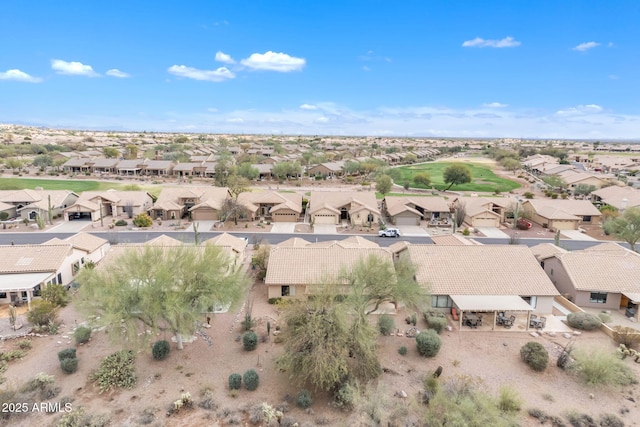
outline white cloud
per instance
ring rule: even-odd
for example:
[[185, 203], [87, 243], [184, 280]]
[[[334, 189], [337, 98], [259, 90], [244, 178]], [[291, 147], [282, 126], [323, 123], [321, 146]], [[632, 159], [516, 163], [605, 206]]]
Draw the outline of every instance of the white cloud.
[[207, 108], [207, 112], [214, 113], [216, 113], [220, 111], [216, 108]]
[[255, 53], [246, 58], [241, 60], [242, 65], [255, 70], [264, 70], [282, 72], [300, 71], [305, 66], [306, 60], [302, 58], [293, 57], [287, 54], [268, 51], [263, 54]]
[[53, 59], [51, 62], [51, 68], [59, 74], [68, 75], [75, 75], [91, 77], [96, 77], [100, 75], [95, 72], [91, 66], [83, 64], [80, 62], [69, 62], [62, 60], [57, 59]]
[[516, 47], [521, 45], [522, 43], [509, 36], [499, 40], [491, 40], [483, 39], [477, 36], [475, 39], [464, 41], [462, 45], [464, 47], [475, 47], [482, 48], [486, 47], [499, 48]]
[[330, 119], [328, 117], [322, 116], [315, 119], [316, 124], [317, 123], [328, 123]]
[[318, 108], [317, 106], [309, 104], [304, 103], [298, 107], [303, 110], [317, 110]]
[[365, 66], [362, 67], [362, 70], [366, 72], [372, 71], [371, 70], [371, 68], [365, 65]]
[[34, 83], [38, 83], [42, 82], [42, 78], [32, 76], [18, 69], [11, 69], [4, 72], [0, 72], [0, 80], [10, 80], [23, 82]]
[[482, 104], [483, 107], [492, 108], [503, 108], [508, 107], [508, 104], [505, 104], [497, 102], [490, 102], [492, 103], [488, 103]]
[[556, 113], [556, 115], [563, 116], [573, 116], [594, 114], [602, 112], [604, 108], [596, 104], [588, 104], [586, 105], [580, 105], [559, 110]]
[[109, 69], [105, 74], [112, 77], [121, 78], [129, 78], [130, 76], [131, 75], [127, 73], [119, 70], [117, 69]]
[[235, 74], [225, 67], [221, 67], [214, 70], [202, 70], [182, 65], [173, 65], [166, 70], [171, 74], [181, 77], [204, 81], [221, 82], [226, 80], [235, 78]]
[[215, 60], [226, 64], [235, 64], [235, 61], [231, 56], [220, 51], [218, 51], [215, 56]]
[[591, 41], [589, 42], [582, 43], [574, 47], [573, 50], [583, 52], [601, 45], [599, 43], [592, 41]]

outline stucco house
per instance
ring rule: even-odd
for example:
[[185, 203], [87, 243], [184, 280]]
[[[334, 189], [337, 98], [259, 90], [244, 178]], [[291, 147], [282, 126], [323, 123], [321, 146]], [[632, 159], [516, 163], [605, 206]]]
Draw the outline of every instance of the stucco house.
[[585, 307], [615, 310], [624, 309], [628, 306], [635, 306], [637, 319], [637, 307], [640, 302], [640, 255], [614, 243], [603, 243], [584, 250], [558, 253], [542, 261], [544, 270], [559, 292], [580, 307]]
[[68, 190], [36, 190], [25, 189], [21, 190], [0, 190], [0, 202], [6, 205], [0, 205], [0, 211], [6, 211], [10, 218], [19, 217], [33, 221], [38, 216], [48, 218], [50, 208], [52, 216], [56, 216], [61, 214], [65, 208], [73, 204], [79, 198], [78, 194]]
[[485, 197], [458, 197], [453, 201], [452, 206], [455, 210], [463, 205], [465, 212], [464, 222], [471, 227], [499, 227], [500, 223], [504, 222], [507, 212], [514, 210], [517, 202], [511, 198], [501, 198], [495, 197], [491, 198]]
[[390, 251], [380, 247], [373, 242], [360, 238], [350, 238], [342, 241], [334, 241], [306, 244], [302, 241], [292, 244], [288, 241], [283, 245], [272, 247], [269, 257], [265, 282], [268, 289], [268, 298], [288, 298], [292, 297], [305, 298], [319, 291], [322, 286], [328, 283], [341, 284], [336, 282], [342, 272], [351, 268], [363, 259], [370, 256], [378, 257], [382, 262], [386, 261], [393, 262], [393, 257]]
[[577, 230], [581, 224], [599, 224], [602, 215], [598, 209], [588, 200], [568, 200], [546, 199], [533, 199], [522, 202], [522, 209], [525, 216], [543, 227], [553, 230]]
[[239, 194], [238, 202], [247, 208], [250, 220], [262, 218], [276, 222], [298, 222], [302, 213], [302, 195], [298, 193], [284, 193], [273, 191], [250, 191]]
[[526, 246], [502, 245], [459, 245], [453, 246], [409, 244], [399, 256], [407, 256], [416, 267], [416, 279], [432, 297], [432, 308], [448, 310], [455, 306], [459, 312], [469, 311], [495, 313], [502, 311], [521, 312], [528, 317], [530, 313], [552, 314], [554, 296], [560, 295], [531, 252]]
[[199, 186], [178, 186], [176, 187], [163, 187], [163, 188], [156, 201], [149, 209], [149, 213], [152, 218], [165, 220], [180, 219], [186, 216], [190, 215], [193, 220], [219, 220], [219, 212], [224, 202], [229, 196], [229, 190], [225, 187]]
[[392, 223], [396, 225], [419, 225], [422, 220], [435, 223], [450, 223], [450, 207], [446, 200], [442, 197], [434, 197], [409, 195], [407, 196], [387, 196], [383, 199], [382, 206], [383, 211], [387, 214]]
[[96, 222], [103, 220], [107, 217], [126, 219], [132, 218], [141, 213], [145, 213], [150, 209], [153, 204], [153, 199], [151, 195], [144, 191], [128, 191], [109, 190], [105, 191], [84, 191], [80, 196], [73, 204], [63, 210], [65, 220], [86, 220]]
[[312, 224], [340, 224], [341, 221], [346, 221], [353, 225], [362, 225], [367, 226], [371, 224], [377, 224], [380, 217], [380, 212], [378, 208], [378, 203], [374, 192], [327, 192], [317, 191], [311, 193], [308, 208]]
[[627, 186], [611, 186], [602, 188], [591, 193], [591, 199], [593, 203], [600, 205], [608, 205], [620, 210], [633, 207], [640, 207], [640, 190]]

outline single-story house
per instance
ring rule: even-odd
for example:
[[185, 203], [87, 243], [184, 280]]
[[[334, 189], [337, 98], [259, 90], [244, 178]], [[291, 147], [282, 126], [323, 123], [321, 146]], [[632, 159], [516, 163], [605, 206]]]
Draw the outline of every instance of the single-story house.
[[463, 207], [465, 211], [465, 215], [464, 222], [471, 227], [499, 227], [501, 222], [505, 220], [506, 212], [511, 205], [515, 206], [515, 200], [508, 198], [463, 197], [459, 197], [452, 204], [454, 210]]
[[628, 306], [635, 306], [637, 319], [637, 309], [640, 302], [640, 255], [614, 243], [604, 243], [587, 249], [556, 254], [543, 260], [543, 267], [545, 272], [561, 294], [568, 298], [575, 304], [582, 307], [617, 310], [624, 309]]
[[180, 219], [189, 215], [195, 220], [219, 220], [219, 211], [223, 204], [225, 199], [229, 197], [229, 190], [225, 187], [199, 186], [179, 186], [177, 187], [163, 187], [155, 203], [149, 208], [149, 213], [152, 218], [165, 220]]
[[314, 176], [331, 177], [338, 177], [343, 175], [343, 171], [344, 161], [336, 161], [334, 162], [327, 162], [318, 164], [308, 168], [307, 173], [310, 177]]
[[79, 196], [74, 192], [67, 190], [36, 190], [24, 189], [22, 190], [0, 190], [0, 203], [5, 203], [4, 210], [0, 205], [0, 211], [4, 211], [8, 212], [10, 218], [16, 217], [20, 217], [24, 219], [35, 220], [38, 215], [47, 218], [51, 209], [51, 216], [60, 215], [65, 208], [75, 203]]
[[619, 210], [623, 210], [627, 208], [636, 207], [640, 207], [640, 190], [627, 186], [610, 186], [608, 187], [602, 188], [591, 193], [591, 199], [593, 203], [602, 205], [602, 204], [611, 206]]
[[426, 220], [435, 223], [449, 223], [451, 217], [449, 203], [442, 197], [435, 197], [410, 195], [408, 196], [386, 196], [383, 200], [382, 204], [383, 208], [393, 224], [398, 225], [419, 225], [421, 220]]
[[378, 203], [374, 192], [327, 192], [317, 191], [311, 193], [308, 208], [312, 223], [317, 224], [340, 224], [341, 221], [346, 220], [352, 225], [364, 225], [377, 224], [379, 220], [380, 214], [378, 207]]
[[282, 193], [274, 191], [254, 191], [241, 193], [238, 198], [238, 202], [247, 208], [250, 219], [254, 220], [262, 217], [277, 222], [297, 222], [300, 218], [302, 211], [302, 195], [298, 193]]
[[554, 296], [560, 295], [531, 252], [526, 246], [502, 245], [465, 245], [447, 246], [424, 244], [409, 244], [406, 250], [399, 256], [408, 256], [410, 261], [416, 266], [416, 279], [432, 297], [432, 308], [448, 310], [455, 306], [459, 312], [470, 311], [488, 312], [513, 311], [525, 313], [528, 317], [530, 313], [552, 314]]
[[546, 199], [533, 199], [522, 202], [522, 209], [525, 216], [543, 227], [553, 230], [577, 230], [580, 224], [599, 224], [602, 215], [598, 209], [588, 200], [568, 200]]
[[225, 232], [218, 235], [205, 241], [204, 244], [210, 244], [224, 248], [234, 259], [234, 265], [240, 265], [245, 260], [246, 250], [248, 243], [247, 239], [240, 238], [232, 235]]
[[329, 282], [336, 281], [342, 272], [351, 268], [366, 257], [373, 256], [377, 257], [382, 261], [393, 262], [392, 253], [372, 242], [365, 239], [357, 240], [352, 239], [347, 241], [334, 241], [303, 245], [291, 244], [279, 245], [272, 247], [270, 252], [265, 280], [265, 284], [268, 289], [268, 298], [306, 297], [315, 293], [322, 286]]
[[88, 220], [96, 222], [109, 216], [114, 219], [119, 218], [132, 218], [141, 213], [147, 213], [153, 204], [153, 199], [150, 194], [144, 191], [126, 191], [108, 190], [106, 191], [86, 191], [82, 193], [75, 203], [63, 210], [65, 220]]

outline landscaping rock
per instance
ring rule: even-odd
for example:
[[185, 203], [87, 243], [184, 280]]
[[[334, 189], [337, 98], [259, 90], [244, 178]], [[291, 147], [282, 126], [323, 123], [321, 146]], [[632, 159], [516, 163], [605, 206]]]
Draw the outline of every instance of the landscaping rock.
[[539, 337], [540, 335], [536, 332], [530, 332], [530, 336], [534, 337], [535, 338]]
[[564, 334], [563, 332], [563, 337], [567, 339], [569, 339], [573, 336], [569, 333], [565, 332]]

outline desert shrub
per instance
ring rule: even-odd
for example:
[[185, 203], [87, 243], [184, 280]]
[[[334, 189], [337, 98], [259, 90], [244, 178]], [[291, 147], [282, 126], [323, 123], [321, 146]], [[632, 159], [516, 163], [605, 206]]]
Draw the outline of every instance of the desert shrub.
[[119, 388], [132, 389], [138, 380], [135, 373], [134, 358], [133, 352], [125, 350], [121, 350], [106, 357], [102, 360], [98, 369], [90, 375], [90, 380], [97, 383], [100, 393], [111, 390], [115, 388]]
[[282, 298], [280, 297], [273, 297], [275, 298], [270, 298], [268, 299], [268, 303], [272, 305], [277, 304], [281, 301], [282, 301]]
[[573, 350], [573, 346], [572, 343], [568, 343], [562, 350], [558, 358], [556, 363], [557, 367], [563, 370], [568, 369], [572, 361], [571, 354]]
[[567, 321], [570, 326], [577, 329], [584, 330], [588, 331], [596, 329], [602, 324], [601, 320], [596, 316], [592, 314], [584, 312], [578, 312], [574, 313], [570, 313], [567, 317]]
[[50, 302], [57, 306], [65, 307], [69, 303], [70, 299], [69, 295], [67, 291], [62, 284], [50, 284], [42, 289], [41, 294], [42, 300]]
[[0, 360], [5, 361], [10, 361], [18, 359], [20, 359], [26, 355], [28, 353], [24, 350], [13, 350], [9, 351], [0, 353]]
[[628, 348], [637, 348], [640, 343], [640, 331], [630, 327], [626, 327], [618, 325], [613, 327], [614, 331], [614, 335], [613, 337], [617, 344], [624, 344]]
[[535, 371], [544, 371], [548, 364], [548, 359], [549, 359], [547, 350], [540, 343], [531, 341], [525, 344], [520, 350], [520, 354], [521, 358], [529, 367]]
[[133, 224], [137, 227], [143, 228], [150, 227], [153, 225], [153, 221], [151, 217], [147, 214], [145, 213], [140, 213], [132, 220]]
[[170, 351], [170, 343], [165, 340], [160, 340], [155, 342], [152, 348], [152, 355], [155, 360], [163, 360], [169, 355]]
[[82, 344], [88, 342], [90, 338], [92, 330], [88, 327], [84, 326], [79, 326], [74, 332], [74, 337], [77, 344]]
[[23, 350], [27, 350], [32, 348], [32, 344], [31, 340], [27, 339], [23, 339], [18, 342], [18, 347]]
[[348, 383], [344, 383], [334, 392], [334, 405], [339, 408], [351, 410], [352, 409], [357, 395], [357, 389], [352, 385]]
[[246, 351], [252, 351], [256, 349], [257, 347], [258, 342], [258, 338], [257, 334], [253, 331], [247, 331], [243, 336], [243, 346]]
[[218, 406], [215, 402], [214, 398], [214, 394], [212, 390], [210, 389], [206, 389], [202, 394], [202, 399], [199, 403], [198, 406], [203, 409], [210, 410], [215, 410], [219, 407]]
[[100, 415], [95, 415], [87, 414], [83, 407], [78, 407], [78, 408], [62, 416], [57, 422], [56, 427], [82, 427], [86, 426], [95, 427], [105, 427], [110, 424], [110, 420], [109, 416], [104, 414]]
[[500, 410], [504, 412], [518, 412], [521, 408], [522, 404], [522, 400], [517, 392], [513, 389], [509, 387], [501, 387], [499, 395], [497, 405]]
[[598, 313], [598, 317], [602, 323], [609, 323], [613, 320], [612, 319], [611, 315], [605, 312]]
[[70, 358], [76, 358], [76, 349], [74, 348], [68, 348], [58, 352], [58, 358], [60, 362], [65, 359]]
[[624, 427], [625, 425], [623, 421], [615, 415], [611, 414], [602, 414], [600, 417], [600, 421], [599, 425], [602, 427]]
[[71, 358], [66, 358], [60, 361], [60, 364], [61, 368], [65, 373], [70, 374], [76, 372], [78, 367], [78, 359], [75, 357]]
[[54, 383], [54, 376], [50, 375], [41, 372], [36, 374], [35, 378], [26, 383], [22, 390], [22, 391], [27, 392], [32, 392], [38, 389], [43, 389], [50, 385]]
[[56, 322], [57, 318], [57, 309], [56, 305], [49, 301], [41, 300], [39, 301], [33, 301], [31, 310], [27, 314], [27, 318], [29, 322], [35, 325], [40, 326], [47, 326], [51, 322]]
[[384, 314], [378, 318], [378, 328], [381, 334], [387, 336], [393, 332], [395, 328], [395, 323], [393, 319], [390, 315]]
[[469, 228], [465, 228], [462, 233], [464, 236], [468, 236], [470, 235], [470, 231]]
[[573, 427], [597, 427], [597, 423], [595, 421], [590, 415], [586, 414], [582, 414], [575, 412], [570, 412], [567, 416], [567, 418]]
[[427, 319], [427, 323], [430, 329], [434, 330], [438, 334], [439, 334], [445, 329], [447, 322], [445, 318], [441, 317], [430, 317], [428, 318]]
[[574, 369], [580, 379], [584, 382], [591, 385], [627, 385], [635, 383], [636, 379], [634, 374], [629, 367], [612, 353], [608, 353], [600, 349], [593, 349], [589, 351], [583, 350], [577, 350], [572, 353], [575, 360]]
[[246, 389], [252, 391], [256, 390], [259, 384], [259, 376], [258, 374], [255, 370], [251, 369], [244, 373], [243, 378], [244, 385]]
[[419, 333], [416, 337], [416, 343], [418, 351], [422, 356], [427, 357], [434, 357], [438, 352], [441, 346], [441, 340], [437, 333], [433, 330], [428, 330]]
[[228, 381], [229, 389], [232, 390], [237, 390], [241, 388], [242, 378], [241, 374], [235, 373], [234, 373], [229, 376]]
[[526, 199], [533, 199], [534, 197], [534, 193], [530, 192], [526, 192], [523, 194]]
[[548, 416], [543, 410], [536, 408], [531, 408], [527, 410], [528, 415], [536, 419], [541, 423], [539, 424], [544, 424], [548, 417]]
[[121, 219], [115, 222], [115, 226], [124, 226], [128, 225], [128, 222], [125, 220]]
[[398, 353], [403, 356], [405, 356], [407, 354], [408, 350], [406, 346], [402, 346], [398, 349]]
[[304, 389], [300, 391], [296, 397], [296, 405], [301, 408], [305, 409], [311, 407], [313, 403], [313, 400], [311, 394], [308, 390]]

